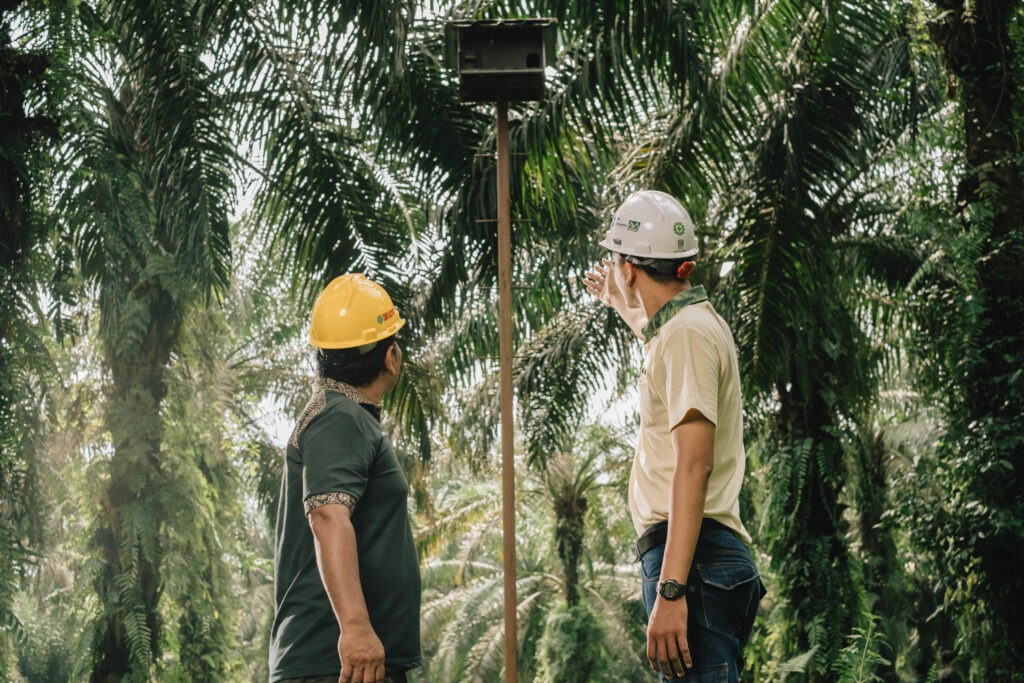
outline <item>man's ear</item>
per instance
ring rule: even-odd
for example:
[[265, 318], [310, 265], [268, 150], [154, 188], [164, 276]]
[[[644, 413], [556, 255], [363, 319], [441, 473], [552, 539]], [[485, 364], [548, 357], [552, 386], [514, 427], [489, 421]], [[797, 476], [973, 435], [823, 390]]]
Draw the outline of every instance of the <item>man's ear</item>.
[[624, 280], [627, 285], [631, 287], [634, 285], [637, 275], [637, 267], [632, 263], [623, 259], [623, 270]]
[[385, 367], [387, 371], [393, 374], [397, 374], [398, 366], [398, 349], [397, 344], [392, 343], [387, 350], [384, 361], [385, 361]]
[[677, 268], [676, 276], [678, 280], [685, 280], [689, 278], [694, 271], [695, 265], [693, 261], [685, 261]]

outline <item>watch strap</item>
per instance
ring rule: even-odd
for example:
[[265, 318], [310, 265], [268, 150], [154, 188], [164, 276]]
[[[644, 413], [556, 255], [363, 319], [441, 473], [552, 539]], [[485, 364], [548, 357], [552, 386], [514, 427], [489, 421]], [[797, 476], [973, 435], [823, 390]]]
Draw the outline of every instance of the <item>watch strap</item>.
[[672, 579], [669, 579], [658, 583], [658, 594], [668, 600], [677, 600], [695, 592], [695, 588], [687, 584], [680, 583]]

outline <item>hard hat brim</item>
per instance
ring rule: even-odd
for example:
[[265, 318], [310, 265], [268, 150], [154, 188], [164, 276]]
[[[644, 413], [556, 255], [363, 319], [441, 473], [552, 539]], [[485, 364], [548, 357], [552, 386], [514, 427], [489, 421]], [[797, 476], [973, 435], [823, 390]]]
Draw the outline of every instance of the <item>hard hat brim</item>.
[[691, 259], [699, 253], [699, 250], [689, 250], [685, 252], [657, 253], [637, 253], [631, 250], [624, 248], [620, 245], [612, 244], [610, 238], [606, 238], [599, 243], [599, 246], [609, 251], [617, 254], [662, 260], [669, 260], [676, 261], [686, 259]]
[[397, 334], [405, 325], [405, 321], [396, 314], [397, 322], [386, 329], [377, 331], [362, 338], [331, 342], [316, 338], [311, 328], [309, 338], [311, 344], [317, 348], [329, 350], [336, 350], [352, 348], [356, 348], [360, 346], [381, 341]]

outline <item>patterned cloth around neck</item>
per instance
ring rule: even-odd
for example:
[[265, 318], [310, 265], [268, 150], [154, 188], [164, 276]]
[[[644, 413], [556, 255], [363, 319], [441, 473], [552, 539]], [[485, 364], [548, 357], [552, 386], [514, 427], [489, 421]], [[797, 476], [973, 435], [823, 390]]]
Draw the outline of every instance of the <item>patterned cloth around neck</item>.
[[649, 343], [657, 334], [661, 327], [681, 310], [691, 304], [707, 301], [708, 297], [703, 286], [699, 285], [682, 291], [677, 294], [659, 309], [650, 320], [642, 329], [645, 343]]
[[331, 390], [342, 394], [350, 398], [358, 404], [366, 404], [379, 407], [380, 403], [372, 401], [368, 398], [357, 388], [337, 380], [324, 377], [318, 377], [314, 384], [314, 391]]
[[326, 391], [332, 391], [343, 394], [366, 409], [379, 421], [380, 417], [380, 405], [366, 397], [358, 388], [330, 378], [318, 377], [315, 381], [313, 387], [313, 393], [305, 408], [297, 421], [288, 442], [295, 447], [299, 448], [299, 437], [311, 420], [322, 412], [326, 406]]

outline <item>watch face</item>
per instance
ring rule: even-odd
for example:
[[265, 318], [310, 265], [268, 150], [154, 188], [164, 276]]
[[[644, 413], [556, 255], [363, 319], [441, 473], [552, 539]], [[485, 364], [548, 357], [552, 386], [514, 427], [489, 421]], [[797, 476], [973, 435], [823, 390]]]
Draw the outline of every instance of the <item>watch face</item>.
[[660, 591], [662, 596], [669, 600], [677, 599], [682, 593], [682, 586], [676, 582], [671, 580], [669, 580], [662, 583]]

